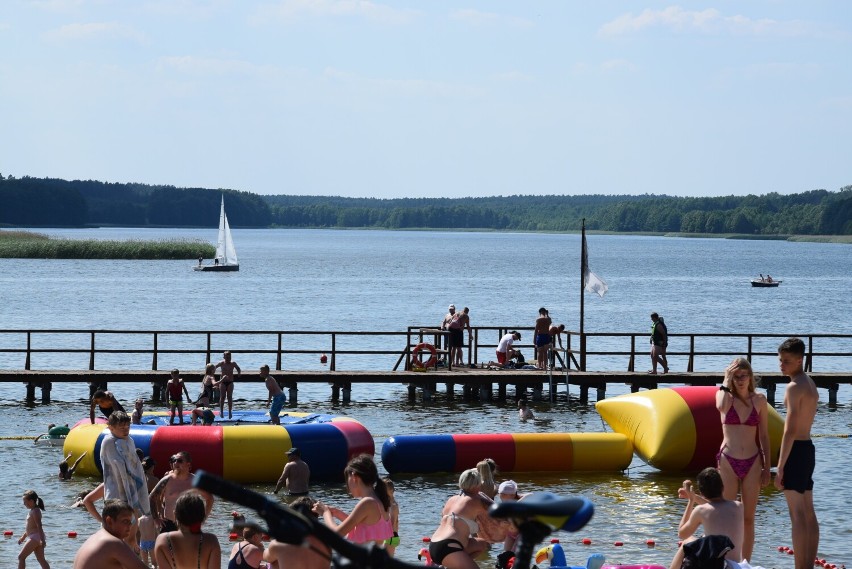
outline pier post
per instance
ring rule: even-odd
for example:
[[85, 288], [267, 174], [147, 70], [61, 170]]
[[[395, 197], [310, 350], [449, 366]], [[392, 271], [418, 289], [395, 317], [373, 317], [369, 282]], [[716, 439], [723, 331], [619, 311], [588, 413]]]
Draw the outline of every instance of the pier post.
[[503, 401], [505, 401], [506, 397], [506, 383], [501, 382], [499, 383], [498, 384], [498, 400]]
[[432, 402], [432, 394], [433, 392], [431, 383], [427, 383], [422, 386], [422, 394], [423, 402]]
[[837, 406], [837, 396], [839, 389], [839, 384], [832, 384], [828, 387], [829, 397], [829, 406]]
[[350, 403], [351, 399], [351, 383], [345, 383], [342, 391], [343, 397], [343, 403], [348, 404], [346, 403]]
[[472, 386], [466, 384], [464, 385], [463, 386], [463, 400], [465, 401], [469, 401], [472, 397]]
[[294, 406], [298, 404], [298, 389], [295, 385], [291, 387], [290, 387], [288, 391], [289, 391], [289, 396], [290, 404]]
[[454, 398], [454, 384], [452, 383], [446, 383], [445, 385], [446, 391], [446, 395], [448, 400], [453, 400]]
[[775, 408], [775, 402], [776, 384], [773, 382], [768, 382], [765, 380], [761, 382], [765, 384], [767, 402]]
[[588, 398], [589, 386], [587, 385], [580, 385], [580, 401], [583, 405], [588, 403]]
[[605, 399], [606, 387], [604, 384], [603, 386], [599, 386], [597, 389], [597, 394], [596, 401], [600, 401], [604, 399]]
[[533, 385], [532, 390], [532, 397], [533, 401], [542, 401], [543, 388], [541, 383]]
[[480, 386], [479, 393], [479, 397], [480, 401], [486, 401], [490, 399], [491, 385], [484, 384]]
[[339, 402], [340, 396], [340, 385], [336, 383], [332, 383], [332, 401], [335, 403]]
[[35, 400], [35, 386], [34, 382], [28, 382], [26, 385], [26, 395], [25, 399], [27, 404], [32, 404]]
[[[42, 404], [46, 405], [50, 404], [51, 400], [51, 396], [52, 382], [45, 382], [41, 384], [42, 394], [42, 399], [41, 397]], [[835, 394], [835, 401], [836, 399], [836, 392]]]
[[416, 402], [416, 386], [413, 384], [408, 384], [407, 386], [408, 398], [408, 402], [412, 404]]

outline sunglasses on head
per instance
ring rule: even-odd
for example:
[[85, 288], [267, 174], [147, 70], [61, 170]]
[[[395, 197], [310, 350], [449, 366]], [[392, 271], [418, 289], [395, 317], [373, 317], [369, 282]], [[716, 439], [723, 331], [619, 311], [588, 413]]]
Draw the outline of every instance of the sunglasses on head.
[[170, 459], [170, 463], [174, 464], [181, 463], [185, 462], [185, 459], [181, 457], [171, 457]]

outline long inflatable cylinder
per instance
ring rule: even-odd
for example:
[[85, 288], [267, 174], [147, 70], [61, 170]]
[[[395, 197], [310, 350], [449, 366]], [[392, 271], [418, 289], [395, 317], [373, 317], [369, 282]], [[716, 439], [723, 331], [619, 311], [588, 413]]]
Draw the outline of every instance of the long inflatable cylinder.
[[632, 460], [633, 448], [626, 436], [615, 433], [523, 433], [515, 434], [492, 434], [399, 435], [388, 438], [382, 446], [381, 454], [384, 467], [390, 473], [417, 473], [458, 472], [475, 467], [477, 462], [485, 458], [493, 458], [503, 471], [540, 472], [593, 471], [617, 471], [626, 469]]
[[[365, 427], [355, 420], [340, 418], [331, 422], [283, 425], [181, 426], [131, 425], [130, 436], [138, 449], [156, 461], [154, 473], [161, 476], [168, 469], [169, 457], [180, 451], [190, 452], [193, 470], [203, 469], [234, 481], [248, 483], [277, 481], [287, 461], [286, 451], [293, 447], [300, 448], [302, 458], [310, 467], [312, 480], [340, 480], [348, 460], [360, 454], [374, 455], [375, 449], [373, 437]], [[78, 466], [77, 473], [88, 476], [101, 477], [103, 469], [100, 460], [100, 446], [108, 430], [103, 424], [83, 424], [73, 428], [65, 439], [64, 452], [78, 457], [84, 451], [88, 453]]]

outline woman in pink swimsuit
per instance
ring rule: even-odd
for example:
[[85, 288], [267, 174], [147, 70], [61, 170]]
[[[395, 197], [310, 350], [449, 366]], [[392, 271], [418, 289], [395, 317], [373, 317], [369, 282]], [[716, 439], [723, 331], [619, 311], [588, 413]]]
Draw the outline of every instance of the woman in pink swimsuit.
[[[374, 543], [382, 547], [386, 540], [393, 537], [393, 528], [389, 512], [390, 500], [385, 483], [379, 476], [375, 463], [370, 455], [362, 454], [350, 460], [344, 471], [348, 488], [351, 495], [360, 500], [349, 515], [342, 511], [318, 501], [314, 506], [314, 511], [323, 518], [327, 525], [354, 543]], [[333, 520], [340, 520], [339, 525]]]
[[741, 490], [744, 515], [743, 559], [751, 559], [754, 543], [754, 520], [760, 488], [770, 483], [770, 443], [768, 431], [767, 402], [765, 395], [755, 392], [754, 374], [749, 361], [744, 358], [737, 358], [726, 369], [724, 381], [716, 396], [716, 404], [722, 423], [723, 441], [717, 459], [724, 485], [723, 498], [734, 501]]

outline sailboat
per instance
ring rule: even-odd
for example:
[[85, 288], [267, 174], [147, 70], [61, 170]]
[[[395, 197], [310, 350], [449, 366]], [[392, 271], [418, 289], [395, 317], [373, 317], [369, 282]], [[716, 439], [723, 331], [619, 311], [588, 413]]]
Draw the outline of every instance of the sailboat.
[[224, 196], [222, 196], [220, 215], [218, 236], [216, 254], [213, 264], [204, 265], [201, 258], [199, 264], [194, 267], [195, 271], [239, 271], [239, 264], [230, 229], [224, 206]]

